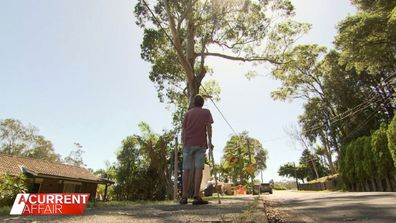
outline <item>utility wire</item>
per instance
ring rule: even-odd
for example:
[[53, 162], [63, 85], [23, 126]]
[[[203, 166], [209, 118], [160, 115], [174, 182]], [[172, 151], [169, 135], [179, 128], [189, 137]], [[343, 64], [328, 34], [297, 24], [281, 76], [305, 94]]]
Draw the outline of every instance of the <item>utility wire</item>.
[[[376, 95], [370, 99], [369, 100], [362, 103], [355, 107], [350, 109], [346, 112], [343, 113], [345, 113], [352, 112], [344, 116], [332, 117], [329, 120], [330, 124], [334, 124], [351, 116], [357, 114], [366, 109], [372, 105], [371, 103], [379, 102], [382, 101], [386, 101], [392, 97], [392, 95], [388, 96], [385, 98], [381, 98], [381, 95]], [[324, 124], [318, 124], [306, 130], [303, 130], [304, 133], [306, 133], [317, 130], [324, 127]], [[361, 106], [362, 105], [366, 105], [354, 111], [353, 110]], [[372, 99], [377, 99], [375, 100]]]
[[[352, 108], [348, 109], [348, 110], [333, 117], [331, 118], [334, 119], [335, 119], [341, 116], [343, 116], [352, 111], [352, 110], [359, 109], [357, 108], [367, 103], [367, 101], [365, 101]], [[380, 82], [385, 83], [387, 82], [385, 81], [391, 80], [395, 78], [396, 78], [396, 74], [392, 75], [386, 78], [382, 81]], [[371, 97], [369, 100], [369, 101], [373, 99], [379, 95], [375, 95], [372, 97], [371, 96], [376, 93], [375, 92], [371, 92], [369, 96], [367, 97]]]

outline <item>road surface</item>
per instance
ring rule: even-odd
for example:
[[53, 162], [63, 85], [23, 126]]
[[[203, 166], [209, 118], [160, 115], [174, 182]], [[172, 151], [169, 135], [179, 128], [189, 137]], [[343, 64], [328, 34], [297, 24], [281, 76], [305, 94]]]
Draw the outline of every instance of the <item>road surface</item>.
[[396, 223], [396, 192], [313, 192], [281, 191], [274, 191], [273, 195], [264, 196], [264, 198], [272, 203], [273, 208], [281, 212], [285, 217], [286, 222], [363, 222], [386, 223]]

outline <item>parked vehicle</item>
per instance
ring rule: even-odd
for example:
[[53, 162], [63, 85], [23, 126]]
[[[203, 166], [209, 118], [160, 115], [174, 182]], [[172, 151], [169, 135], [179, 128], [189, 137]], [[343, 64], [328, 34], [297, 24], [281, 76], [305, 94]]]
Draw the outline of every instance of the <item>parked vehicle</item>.
[[260, 192], [262, 193], [267, 192], [271, 194], [273, 193], [272, 186], [270, 183], [262, 183], [260, 186]]
[[259, 189], [260, 189], [260, 193], [264, 193], [269, 192], [267, 193], [271, 194], [273, 193], [272, 186], [270, 183], [262, 183], [259, 185], [255, 185], [254, 188], [254, 194], [258, 194]]

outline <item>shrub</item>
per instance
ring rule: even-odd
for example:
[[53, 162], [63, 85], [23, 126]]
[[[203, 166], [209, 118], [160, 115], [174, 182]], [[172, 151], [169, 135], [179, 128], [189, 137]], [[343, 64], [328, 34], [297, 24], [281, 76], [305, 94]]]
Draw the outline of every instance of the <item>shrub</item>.
[[13, 176], [7, 174], [5, 175], [0, 175], [0, 207], [12, 205], [17, 194], [23, 192], [27, 190], [25, 183], [25, 175]]
[[395, 115], [391, 123], [389, 124], [387, 133], [388, 141], [388, 147], [391, 154], [394, 162], [394, 166], [396, 167], [396, 115]]

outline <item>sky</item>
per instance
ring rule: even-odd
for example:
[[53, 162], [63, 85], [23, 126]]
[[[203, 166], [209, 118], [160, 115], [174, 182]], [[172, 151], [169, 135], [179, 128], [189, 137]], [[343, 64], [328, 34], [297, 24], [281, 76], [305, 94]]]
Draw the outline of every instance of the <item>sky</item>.
[[[80, 143], [84, 149], [83, 159], [89, 168], [96, 169], [103, 168], [105, 161], [116, 162], [116, 151], [120, 148], [122, 139], [129, 135], [139, 133], [138, 122], [145, 121], [157, 132], [171, 128], [171, 111], [167, 109], [167, 105], [159, 102], [154, 85], [149, 79], [150, 64], [140, 59], [140, 47], [143, 31], [136, 25], [133, 10], [136, 0], [56, 0], [0, 0], [0, 119], [11, 118], [36, 126], [42, 135], [53, 143], [55, 151], [66, 157], [74, 148], [74, 142]], [[278, 166], [288, 162], [298, 162], [302, 150], [291, 141], [285, 130], [293, 125], [297, 125], [297, 116], [303, 112], [301, 101], [285, 102], [273, 101], [269, 94], [281, 84], [270, 76], [270, 67], [264, 64], [254, 67], [250, 64], [210, 58], [207, 63], [213, 68], [214, 74], [207, 78], [217, 80], [221, 88], [221, 100], [218, 105], [232, 126], [239, 132], [246, 130], [251, 136], [260, 140], [269, 153], [268, 168], [263, 173], [264, 181], [285, 179], [277, 175]], [[336, 33], [336, 24], [348, 15], [354, 14], [355, 8], [346, 0], [293, 0], [296, 11], [296, 20], [313, 24], [311, 31], [300, 39], [299, 43], [315, 43], [333, 49], [332, 42]], [[207, 102], [204, 106], [211, 110], [215, 122], [213, 126], [213, 140], [216, 162], [219, 162], [225, 144], [232, 132], [211, 103]], [[244, 75], [251, 70], [256, 70], [260, 75], [252, 80], [247, 80]]]

